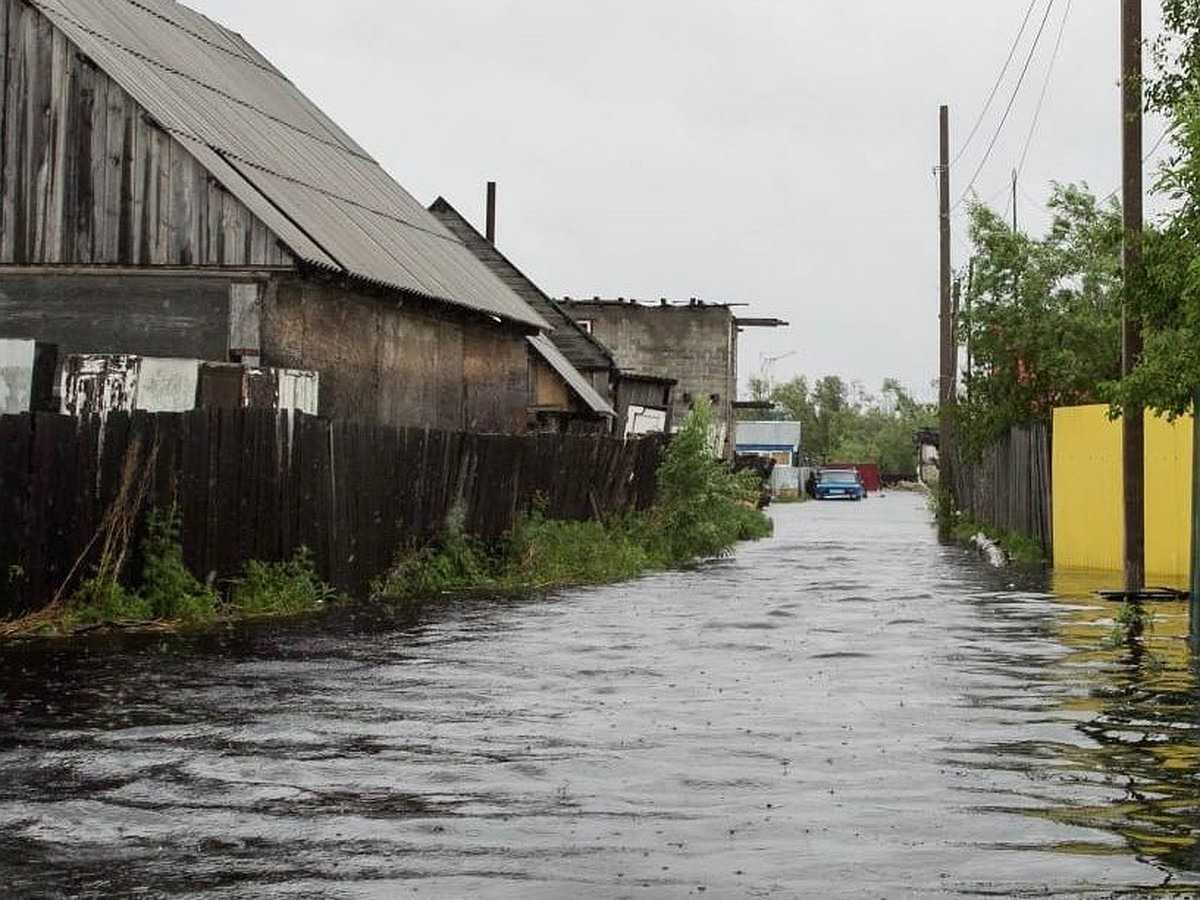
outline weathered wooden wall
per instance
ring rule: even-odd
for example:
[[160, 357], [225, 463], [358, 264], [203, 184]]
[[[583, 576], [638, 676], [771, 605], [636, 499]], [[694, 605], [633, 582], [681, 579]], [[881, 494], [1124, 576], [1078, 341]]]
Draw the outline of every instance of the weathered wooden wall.
[[123, 353], [150, 356], [227, 360], [230, 283], [234, 279], [183, 273], [127, 272], [64, 272], [60, 270], [0, 270], [0, 337], [37, 340], [57, 345], [61, 357], [71, 353]]
[[21, 0], [0, 0], [0, 160], [0, 264], [82, 264], [290, 266], [293, 260], [266, 226], [210, 176], [179, 143], [157, 125], [133, 99], [66, 39], [36, 9]]
[[523, 430], [530, 402], [528, 345], [523, 330], [481, 316], [444, 310], [434, 314], [414, 300], [405, 303], [369, 296], [360, 291], [297, 276], [273, 276], [263, 299], [262, 358], [265, 365], [310, 369], [321, 372], [321, 415], [349, 419], [365, 419], [405, 427], [428, 427], [452, 430], [512, 432]]
[[955, 500], [959, 508], [976, 521], [1006, 531], [1017, 532], [1037, 540], [1046, 552], [1052, 549], [1050, 428], [1045, 423], [1011, 429], [1008, 436], [987, 449], [977, 462], [960, 461], [953, 467]]
[[515, 516], [540, 495], [551, 517], [582, 519], [604, 512], [646, 507], [652, 500], [662, 442], [655, 437], [626, 443], [610, 437], [554, 435], [516, 436], [389, 428], [256, 410], [205, 410], [174, 414], [110, 414], [105, 420], [40, 414], [0, 417], [0, 602], [0, 618], [41, 605], [57, 591], [88, 546], [118, 490], [123, 461], [130, 446], [157, 447], [152, 467], [144, 466], [150, 480], [147, 506], [180, 507], [185, 560], [198, 577], [234, 575], [246, 559], [278, 560], [302, 545], [312, 549], [321, 576], [341, 588], [362, 596], [407, 541], [428, 537], [442, 529], [451, 508], [461, 508], [469, 532], [497, 536], [512, 526]]

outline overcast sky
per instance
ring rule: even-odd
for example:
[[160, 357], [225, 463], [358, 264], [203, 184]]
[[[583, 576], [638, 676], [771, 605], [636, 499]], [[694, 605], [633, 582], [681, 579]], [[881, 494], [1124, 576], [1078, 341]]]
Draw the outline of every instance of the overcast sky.
[[[498, 247], [551, 296], [701, 299], [750, 305], [738, 314], [787, 319], [790, 329], [746, 331], [741, 342], [741, 389], [751, 375], [839, 375], [876, 392], [885, 376], [898, 378], [922, 399], [934, 400], [937, 369], [937, 124], [939, 104], [951, 106], [952, 154], [957, 155], [985, 105], [1031, 3], [1027, 0], [342, 0], [188, 0], [188, 4], [246, 37], [426, 206], [442, 194], [482, 230], [486, 181], [498, 181]], [[1032, 132], [1019, 184], [1018, 217], [1037, 232], [1050, 181], [1085, 181], [1100, 195], [1119, 187], [1119, 2], [1035, 0], [1028, 27], [986, 119], [952, 171], [954, 196], [963, 194], [992, 140], [1048, 6], [1045, 29], [1005, 126], [974, 186], [980, 197], [1007, 211], [1012, 176]], [[955, 214], [955, 263], [964, 267], [969, 251], [961, 207]], [[1147, 35], [1158, 29], [1157, 0], [1145, 0]], [[1149, 123], [1146, 150], [1162, 135], [1161, 125]], [[1030, 128], [1044, 86], [1045, 100], [1036, 129]], [[1046, 76], [1062, 28], [1062, 39], [1051, 77]]]

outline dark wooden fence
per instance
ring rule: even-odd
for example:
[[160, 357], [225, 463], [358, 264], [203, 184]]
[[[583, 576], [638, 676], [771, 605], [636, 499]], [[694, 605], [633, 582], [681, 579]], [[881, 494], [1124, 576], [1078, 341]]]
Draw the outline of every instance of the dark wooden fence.
[[959, 508], [976, 521], [996, 528], [1023, 534], [1037, 540], [1048, 553], [1052, 547], [1050, 430], [1047, 424], [1039, 424], [1011, 429], [1007, 437], [988, 448], [977, 462], [960, 461], [954, 468], [954, 495]]
[[146, 496], [141, 509], [178, 507], [185, 560], [197, 576], [222, 578], [236, 573], [246, 559], [279, 560], [303, 545], [312, 550], [319, 573], [335, 586], [361, 596], [407, 542], [429, 538], [443, 528], [452, 509], [468, 532], [485, 536], [501, 535], [540, 496], [550, 517], [576, 520], [650, 505], [663, 441], [652, 437], [627, 442], [609, 437], [574, 435], [486, 435], [398, 429], [262, 410], [198, 410], [181, 414], [112, 413], [103, 420], [42, 414], [0, 417], [0, 619], [42, 605], [60, 589], [73, 569], [85, 575], [98, 551], [91, 543], [120, 488], [126, 455], [138, 454], [137, 472], [145, 478]]

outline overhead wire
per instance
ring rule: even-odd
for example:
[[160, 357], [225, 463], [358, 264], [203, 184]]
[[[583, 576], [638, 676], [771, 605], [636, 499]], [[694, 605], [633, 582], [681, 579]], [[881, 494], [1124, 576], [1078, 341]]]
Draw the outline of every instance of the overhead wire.
[[1024, 168], [1031, 145], [1036, 132], [1052, 78], [1061, 49], [1066, 28], [1072, 8], [1072, 0], [1067, 0], [1065, 9], [1056, 40], [1047, 69], [1046, 75], [1031, 124], [1030, 129], [1025, 141], [1019, 161], [1016, 168], [1016, 175], [1018, 179]]
[[987, 98], [979, 115], [962, 145], [950, 163], [951, 169], [955, 166], [966, 152], [982, 124], [1001, 86], [1023, 37], [1038, 0], [1030, 0], [1029, 4], [1021, 25], [1012, 43], [1007, 57]]
[[1054, 6], [1055, 0], [1047, 0], [1046, 8], [1040, 24], [1011, 95], [1005, 111], [985, 152], [955, 207], [961, 206], [973, 189], [978, 178], [987, 164], [1012, 111], [1021, 88], [1028, 73]]

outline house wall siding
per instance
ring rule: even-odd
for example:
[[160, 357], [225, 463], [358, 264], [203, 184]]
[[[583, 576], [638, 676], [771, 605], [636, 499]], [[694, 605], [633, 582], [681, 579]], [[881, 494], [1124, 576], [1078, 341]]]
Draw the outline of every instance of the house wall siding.
[[156, 357], [177, 357], [225, 360], [228, 352], [227, 339], [231, 277], [160, 273], [63, 272], [50, 270], [0, 271], [0, 338], [34, 340], [57, 345], [60, 359], [70, 353], [132, 354]]
[[294, 261], [262, 221], [226, 191], [177, 141], [156, 125], [136, 102], [49, 23], [38, 11], [21, 0], [0, 0], [0, 106], [0, 264], [105, 264], [232, 266], [290, 266]]
[[339, 418], [368, 419], [391, 425], [477, 431], [517, 431], [523, 427], [529, 401], [527, 345], [522, 331], [494, 324], [490, 319], [466, 316], [457, 321], [434, 315], [414, 305], [400, 305], [339, 287], [292, 277], [273, 278], [264, 298], [262, 328], [264, 365], [312, 369], [321, 373], [321, 414]]

